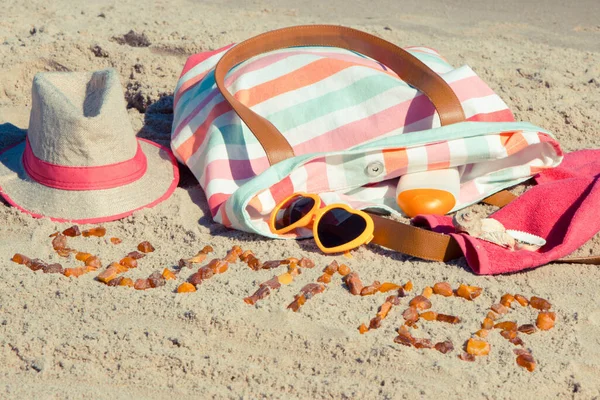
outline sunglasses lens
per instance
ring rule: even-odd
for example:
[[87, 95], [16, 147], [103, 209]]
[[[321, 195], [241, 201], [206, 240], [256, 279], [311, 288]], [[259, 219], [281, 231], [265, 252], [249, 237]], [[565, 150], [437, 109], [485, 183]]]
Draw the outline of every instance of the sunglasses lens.
[[357, 238], [365, 231], [367, 224], [364, 218], [359, 215], [351, 213], [341, 208], [333, 208], [321, 216], [317, 230], [322, 245], [326, 248], [334, 248], [348, 243]]
[[297, 196], [291, 199], [280, 208], [275, 224], [275, 228], [278, 230], [282, 229], [290, 225], [295, 223], [312, 211], [315, 205], [315, 200], [309, 197]]

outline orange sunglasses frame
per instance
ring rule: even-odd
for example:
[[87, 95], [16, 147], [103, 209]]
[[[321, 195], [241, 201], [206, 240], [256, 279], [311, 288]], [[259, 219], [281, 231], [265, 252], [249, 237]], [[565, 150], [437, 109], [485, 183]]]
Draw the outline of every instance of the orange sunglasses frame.
[[[366, 213], [362, 211], [353, 209], [346, 205], [341, 203], [331, 204], [321, 208], [321, 200], [319, 196], [301, 192], [296, 192], [283, 200], [272, 210], [269, 222], [269, 226], [272, 233], [277, 234], [284, 234], [301, 227], [309, 227], [312, 223], [313, 236], [318, 247], [325, 253], [337, 253], [351, 250], [364, 244], [368, 244], [373, 238], [374, 226], [372, 218]], [[321, 219], [324, 214], [334, 208], [340, 208], [352, 214], [361, 216], [366, 221], [366, 226], [363, 233], [353, 240], [342, 245], [330, 248], [325, 248], [319, 238], [317, 228]], [[277, 215], [283, 206], [295, 197], [305, 197], [313, 199], [315, 203], [311, 211], [306, 215], [294, 223], [278, 230], [275, 226]]]

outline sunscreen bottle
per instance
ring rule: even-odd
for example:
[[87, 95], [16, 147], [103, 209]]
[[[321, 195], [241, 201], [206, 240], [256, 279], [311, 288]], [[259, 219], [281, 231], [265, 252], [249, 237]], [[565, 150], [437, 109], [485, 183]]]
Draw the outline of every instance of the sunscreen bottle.
[[451, 211], [457, 203], [460, 190], [460, 179], [458, 168], [446, 168], [448, 169], [433, 170], [406, 174], [400, 177], [398, 183], [396, 193], [396, 199], [399, 206], [406, 215], [411, 218], [419, 214], [429, 214], [444, 215]]

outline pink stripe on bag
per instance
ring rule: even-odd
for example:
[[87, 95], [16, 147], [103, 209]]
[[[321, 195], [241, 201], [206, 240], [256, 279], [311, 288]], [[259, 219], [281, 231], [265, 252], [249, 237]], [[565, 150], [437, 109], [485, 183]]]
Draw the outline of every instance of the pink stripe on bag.
[[27, 139], [22, 161], [25, 170], [32, 179], [41, 184], [49, 187], [66, 190], [97, 190], [113, 188], [129, 184], [139, 179], [146, 173], [147, 167], [146, 157], [138, 143], [136, 155], [130, 159], [119, 163], [101, 166], [84, 167], [80, 166], [63, 166], [50, 163], [36, 157], [31, 148]]

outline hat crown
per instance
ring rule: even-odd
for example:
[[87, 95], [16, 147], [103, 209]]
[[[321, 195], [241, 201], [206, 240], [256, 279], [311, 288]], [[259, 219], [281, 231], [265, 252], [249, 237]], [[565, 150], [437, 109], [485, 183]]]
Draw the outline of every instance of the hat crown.
[[89, 73], [66, 73], [56, 72], [36, 74], [33, 82], [32, 97], [32, 108], [27, 136], [33, 152], [37, 158], [50, 163], [63, 166], [99, 166], [113, 164], [129, 160], [135, 156], [138, 144], [127, 113], [122, 89], [117, 72], [113, 68]]

